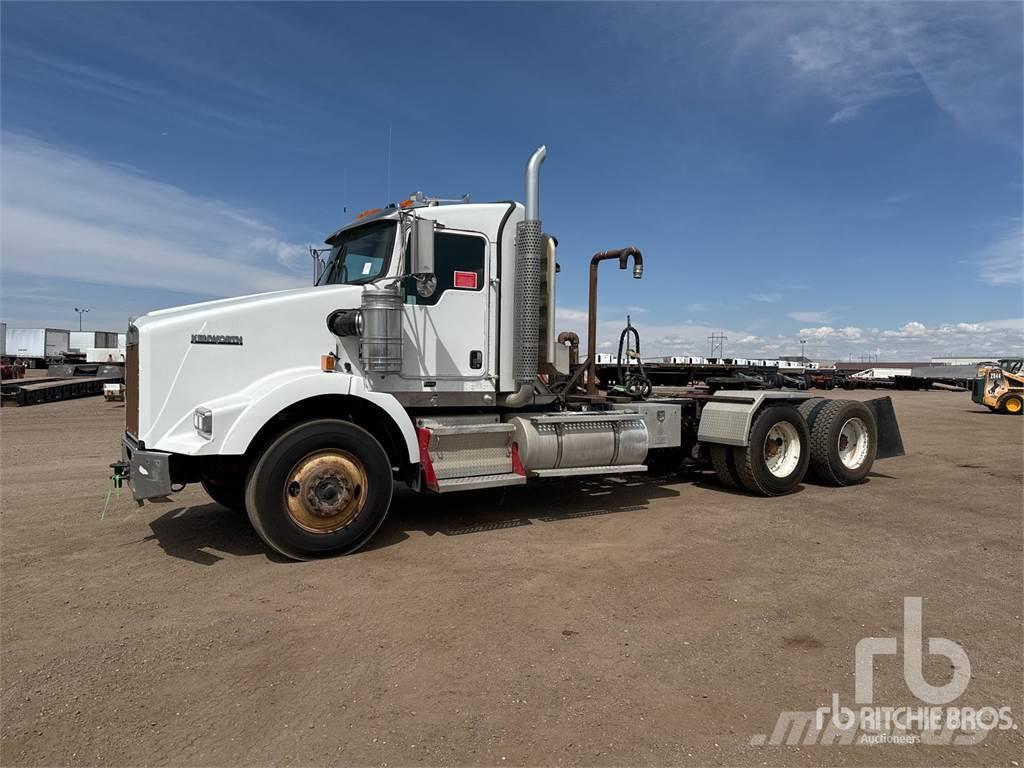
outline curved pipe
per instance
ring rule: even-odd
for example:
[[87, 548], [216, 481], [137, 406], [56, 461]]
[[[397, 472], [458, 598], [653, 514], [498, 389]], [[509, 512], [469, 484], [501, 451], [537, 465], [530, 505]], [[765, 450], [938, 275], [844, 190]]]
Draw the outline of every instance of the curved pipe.
[[641, 253], [636, 247], [627, 247], [622, 249], [599, 252], [593, 256], [590, 263], [589, 284], [587, 370], [587, 395], [597, 396], [596, 360], [597, 310], [597, 288], [598, 266], [601, 261], [615, 259], [619, 260], [619, 268], [623, 270], [627, 268], [630, 256], [633, 260], [633, 277], [637, 279], [641, 278], [643, 273], [643, 258]]
[[578, 366], [578, 353], [580, 341], [577, 333], [569, 331], [562, 331], [557, 338], [557, 343], [563, 345], [568, 344], [570, 349], [570, 367]]
[[541, 144], [530, 157], [526, 166], [525, 177], [526, 196], [525, 201], [525, 221], [539, 221], [539, 175], [540, 167], [546, 158], [546, 146]]

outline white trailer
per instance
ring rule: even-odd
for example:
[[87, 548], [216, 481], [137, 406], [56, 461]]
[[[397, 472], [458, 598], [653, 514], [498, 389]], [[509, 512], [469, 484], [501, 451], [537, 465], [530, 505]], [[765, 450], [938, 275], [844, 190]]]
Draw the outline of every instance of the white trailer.
[[115, 332], [103, 331], [70, 331], [70, 350], [83, 353], [92, 348], [103, 349], [116, 348], [118, 345], [118, 334]]
[[[770, 497], [792, 492], [810, 471], [825, 484], [848, 485], [862, 481], [875, 460], [904, 452], [890, 401], [823, 401], [795, 391], [704, 391], [673, 398], [645, 396], [642, 366], [630, 368], [635, 389], [599, 391], [593, 351], [573, 366], [558, 350], [558, 338], [579, 340], [555, 328], [556, 241], [541, 226], [539, 172], [547, 151], [541, 146], [527, 162], [525, 203], [446, 203], [421, 197], [363, 215], [326, 238], [331, 252], [312, 287], [160, 310], [134, 320], [128, 331], [125, 372], [126, 428], [114, 481], [127, 478], [138, 501], [166, 496], [188, 483], [201, 483], [214, 501], [246, 513], [262, 540], [286, 557], [306, 559], [354, 551], [371, 538], [388, 512], [395, 480], [422, 494], [511, 486], [558, 478], [645, 472], [649, 466], [712, 468], [723, 484]], [[591, 296], [596, 297], [597, 266], [608, 259], [642, 277], [643, 255], [633, 247], [596, 253], [591, 262]], [[589, 327], [596, 328], [596, 298], [588, 310]]]
[[912, 373], [912, 369], [902, 368], [870, 368], [851, 374], [851, 378], [871, 380], [886, 380], [903, 376], [910, 376]]
[[6, 341], [7, 353], [10, 357], [19, 358], [25, 362], [27, 367], [35, 367], [44, 365], [50, 361], [61, 359], [70, 349], [70, 334], [69, 330], [46, 328], [6, 328]]
[[125, 355], [124, 350], [114, 347], [108, 347], [104, 348], [90, 348], [85, 351], [86, 363], [98, 363], [123, 364], [125, 361]]

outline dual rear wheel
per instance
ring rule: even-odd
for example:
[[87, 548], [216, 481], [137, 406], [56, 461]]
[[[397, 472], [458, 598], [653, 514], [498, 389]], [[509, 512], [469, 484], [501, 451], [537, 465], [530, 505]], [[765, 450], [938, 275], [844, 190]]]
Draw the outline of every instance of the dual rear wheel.
[[861, 482], [871, 469], [877, 450], [877, 426], [871, 412], [862, 402], [813, 398], [796, 407], [786, 404], [765, 407], [754, 416], [747, 447], [711, 445], [712, 464], [721, 482], [728, 487], [743, 488], [758, 495], [775, 496], [791, 492], [802, 482], [809, 470], [821, 483], [843, 486]]

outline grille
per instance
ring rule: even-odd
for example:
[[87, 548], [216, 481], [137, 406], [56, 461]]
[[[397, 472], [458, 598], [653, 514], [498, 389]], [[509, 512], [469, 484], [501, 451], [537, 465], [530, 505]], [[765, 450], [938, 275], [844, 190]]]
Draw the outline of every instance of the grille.
[[126, 344], [125, 359], [125, 395], [126, 431], [134, 437], [138, 438], [139, 406], [139, 376], [138, 343]]

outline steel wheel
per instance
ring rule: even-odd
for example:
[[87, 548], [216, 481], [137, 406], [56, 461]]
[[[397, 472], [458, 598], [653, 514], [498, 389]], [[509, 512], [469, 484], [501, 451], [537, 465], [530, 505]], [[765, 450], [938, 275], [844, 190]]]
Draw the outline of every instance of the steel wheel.
[[838, 447], [839, 457], [846, 469], [857, 470], [862, 466], [869, 452], [870, 438], [868, 429], [862, 418], [854, 417], [847, 420], [841, 428], [838, 440]]
[[295, 425], [277, 437], [265, 448], [251, 468], [246, 489], [246, 510], [256, 532], [273, 549], [292, 559], [309, 559], [354, 551], [366, 543], [382, 523], [390, 505], [393, 490], [392, 463], [380, 443], [366, 430], [351, 423], [333, 419], [317, 419]]
[[296, 525], [312, 533], [332, 533], [349, 525], [357, 518], [365, 504], [368, 481], [365, 467], [359, 459], [350, 453], [340, 450], [321, 450], [309, 454], [294, 465], [287, 478], [284, 491], [284, 502], [289, 516]]
[[808, 448], [809, 437], [806, 420], [796, 408], [788, 404], [763, 407], [754, 417], [749, 434], [749, 446], [732, 449], [738, 478], [746, 489], [753, 493], [768, 496], [782, 495], [793, 491], [803, 479], [809, 462], [810, 452]]
[[827, 484], [845, 486], [863, 481], [871, 469], [877, 453], [877, 425], [871, 411], [864, 403], [850, 400], [828, 400], [812, 415], [811, 424], [810, 457], [813, 471], [818, 480]]
[[768, 431], [764, 441], [764, 459], [766, 467], [775, 477], [784, 478], [792, 474], [800, 462], [802, 447], [802, 442], [796, 429], [791, 423], [784, 421], [778, 421]]

